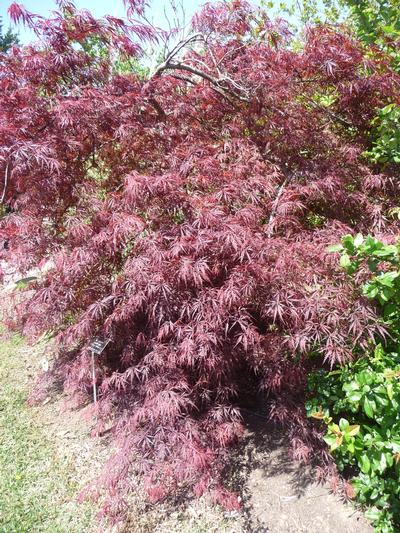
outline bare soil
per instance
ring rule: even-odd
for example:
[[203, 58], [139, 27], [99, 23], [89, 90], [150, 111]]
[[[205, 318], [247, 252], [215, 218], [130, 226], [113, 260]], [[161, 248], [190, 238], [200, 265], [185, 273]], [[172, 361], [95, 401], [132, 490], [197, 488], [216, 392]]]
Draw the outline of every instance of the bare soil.
[[248, 474], [245, 489], [247, 506], [245, 508], [248, 518], [248, 531], [252, 533], [335, 533], [342, 532], [363, 533], [372, 533], [373, 529], [361, 513], [348, 503], [341, 501], [339, 497], [331, 493], [328, 486], [315, 483], [311, 469], [293, 462], [289, 457], [283, 434], [267, 425], [253, 422], [250, 426], [246, 439], [245, 454], [249, 463], [247, 467]]

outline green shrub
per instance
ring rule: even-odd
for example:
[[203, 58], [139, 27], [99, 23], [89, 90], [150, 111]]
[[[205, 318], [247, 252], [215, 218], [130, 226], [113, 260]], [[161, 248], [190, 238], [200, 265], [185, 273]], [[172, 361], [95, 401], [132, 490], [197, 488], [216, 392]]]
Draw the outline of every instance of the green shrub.
[[373, 127], [373, 136], [374, 138], [371, 150], [364, 153], [373, 163], [400, 163], [400, 107], [395, 104], [389, 104], [378, 111], [377, 115], [372, 123]]
[[[361, 287], [363, 295], [375, 301], [381, 310], [382, 322], [389, 333], [384, 345], [377, 339], [371, 342], [371, 353], [357, 353], [358, 359], [330, 372], [321, 370], [312, 374], [309, 380], [309, 390], [311, 398], [306, 402], [307, 416], [323, 421], [326, 425], [325, 441], [328, 445], [340, 471], [345, 475], [351, 477], [357, 501], [368, 508], [366, 515], [372, 520], [377, 532], [388, 533], [400, 530], [400, 352], [400, 272], [399, 247], [385, 244], [371, 237], [364, 238], [359, 234], [355, 238], [347, 234], [342, 240], [342, 244], [330, 249], [341, 252], [340, 262], [350, 275], [363, 270], [370, 273], [368, 281]], [[355, 354], [361, 350], [355, 346]]]

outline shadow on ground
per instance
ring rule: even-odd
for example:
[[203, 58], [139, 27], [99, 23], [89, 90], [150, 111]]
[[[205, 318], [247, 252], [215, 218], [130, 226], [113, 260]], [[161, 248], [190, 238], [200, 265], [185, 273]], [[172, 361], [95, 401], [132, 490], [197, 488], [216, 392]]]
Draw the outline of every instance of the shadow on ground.
[[246, 417], [247, 428], [244, 443], [234, 454], [230, 468], [226, 473], [227, 480], [232, 489], [242, 494], [244, 521], [242, 530], [246, 533], [332, 533], [351, 531], [353, 533], [371, 533], [373, 529], [360, 513], [331, 493], [328, 487], [314, 482], [314, 477], [310, 467], [306, 467], [295, 463], [289, 457], [284, 433], [267, 422], [264, 417], [249, 412]]

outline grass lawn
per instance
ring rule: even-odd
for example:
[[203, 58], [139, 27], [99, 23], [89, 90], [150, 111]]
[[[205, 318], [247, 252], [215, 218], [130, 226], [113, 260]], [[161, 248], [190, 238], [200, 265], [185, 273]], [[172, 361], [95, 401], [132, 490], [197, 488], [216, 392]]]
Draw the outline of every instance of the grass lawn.
[[[99, 530], [95, 506], [87, 502], [77, 503], [76, 498], [82, 486], [101, 470], [107, 455], [107, 447], [99, 447], [95, 439], [89, 437], [87, 425], [79, 417], [79, 413], [64, 412], [60, 414], [58, 400], [34, 407], [27, 406], [27, 398], [39, 370], [43, 347], [30, 347], [17, 335], [7, 336], [0, 327], [0, 533], [89, 533]], [[192, 502], [188, 507], [184, 506], [172, 514], [170, 507], [158, 506], [150, 509], [146, 507], [146, 503], [140, 496], [132, 498], [129, 515], [122, 529], [123, 533], [236, 533], [241, 530], [237, 517], [227, 518], [224, 512], [201, 501]], [[105, 532], [112, 529], [101, 525], [99, 529]]]
[[74, 466], [60, 453], [46, 428], [40, 408], [29, 407], [26, 401], [33, 378], [29, 373], [29, 358], [35, 356], [35, 348], [28, 348], [19, 336], [6, 337], [0, 330], [0, 533], [87, 533], [93, 529], [95, 511], [92, 505], [76, 503], [76, 496], [78, 489]]

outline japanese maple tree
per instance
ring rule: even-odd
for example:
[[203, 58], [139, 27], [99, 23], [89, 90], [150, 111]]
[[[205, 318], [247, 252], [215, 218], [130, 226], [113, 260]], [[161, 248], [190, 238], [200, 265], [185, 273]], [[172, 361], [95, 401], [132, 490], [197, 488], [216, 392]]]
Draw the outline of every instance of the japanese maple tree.
[[[111, 340], [97, 362], [99, 431], [110, 423], [121, 448], [103, 478], [110, 488], [129, 489], [128, 473], [133, 464], [141, 472], [150, 497], [156, 501], [183, 484], [199, 495], [210, 489], [218, 501], [228, 506], [237, 506], [237, 498], [222, 488], [221, 475], [229, 449], [243, 434], [241, 406], [245, 396], [257, 395], [270, 419], [287, 425], [296, 458], [308, 459], [319, 437], [306, 421], [302, 401], [308, 370], [315, 365], [341, 363], [354, 356], [354, 346], [365, 346], [380, 327], [371, 303], [358, 299], [352, 285], [326, 247], [349, 231], [376, 233], [389, 240], [399, 231], [399, 222], [388, 216], [400, 197], [395, 166], [374, 166], [362, 155], [369, 147], [370, 123], [376, 109], [399, 99], [399, 78], [384, 53], [370, 55], [344, 27], [308, 27], [301, 45], [294, 46], [284, 21], [271, 21], [266, 12], [241, 0], [208, 4], [193, 18], [191, 33], [179, 40], [147, 23], [144, 2], [128, 1], [126, 21], [111, 16], [98, 20], [64, 0], [48, 20], [31, 14], [18, 4], [10, 5], [10, 15], [35, 29], [39, 42], [0, 55], [0, 198], [3, 206], [0, 235], [9, 244], [0, 257], [23, 274], [38, 266], [43, 271], [18, 294], [10, 319], [31, 339], [50, 331], [58, 345], [56, 371], [70, 392], [90, 399], [92, 390], [89, 344], [95, 336]], [[116, 60], [137, 62], [150, 42], [167, 42], [163, 60], [148, 78], [140, 69], [116, 69]], [[93, 43], [100, 43], [102, 54], [93, 54]], [[119, 508], [110, 504], [106, 509], [111, 514]]]

